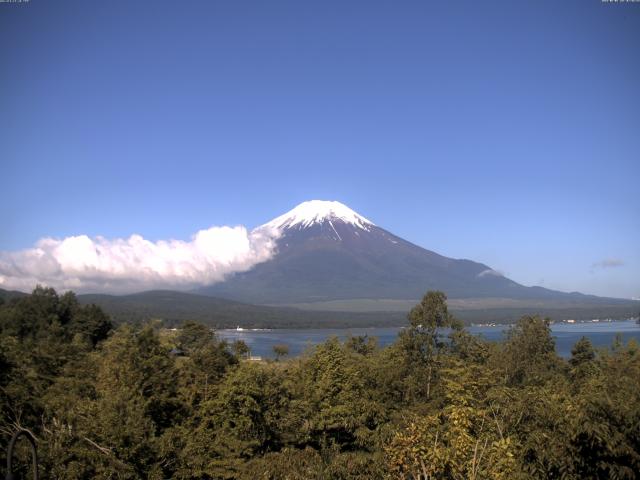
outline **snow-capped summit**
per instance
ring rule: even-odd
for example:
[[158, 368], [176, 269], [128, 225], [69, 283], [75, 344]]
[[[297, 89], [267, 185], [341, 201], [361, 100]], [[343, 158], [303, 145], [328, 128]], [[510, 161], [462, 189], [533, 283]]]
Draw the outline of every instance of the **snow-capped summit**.
[[224, 281], [201, 288], [199, 293], [252, 303], [267, 304], [294, 304], [341, 300], [359, 301], [365, 299], [416, 300], [428, 290], [442, 290], [451, 298], [516, 299], [575, 299], [571, 295], [535, 287], [525, 287], [509, 279], [487, 265], [469, 260], [448, 258], [409, 242], [378, 226], [339, 202], [313, 200], [302, 203], [286, 213], [257, 228], [258, 232], [275, 239], [276, 247], [272, 257], [247, 271], [234, 274]]
[[334, 201], [311, 200], [301, 203], [288, 212], [272, 220], [263, 226], [277, 229], [306, 228], [316, 224], [321, 224], [324, 222], [340, 221], [364, 230], [369, 231], [374, 224], [367, 219], [340, 202]]

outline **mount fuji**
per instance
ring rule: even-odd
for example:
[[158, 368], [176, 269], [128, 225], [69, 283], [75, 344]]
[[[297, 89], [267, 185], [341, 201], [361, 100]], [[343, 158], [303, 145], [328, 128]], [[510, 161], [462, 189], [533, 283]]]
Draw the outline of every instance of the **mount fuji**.
[[260, 304], [286, 304], [290, 305], [358, 299], [413, 300], [421, 298], [425, 291], [436, 289], [444, 291], [450, 299], [481, 299], [531, 301], [597, 302], [598, 297], [554, 291], [540, 287], [526, 287], [507, 278], [486, 265], [466, 259], [452, 259], [418, 246], [391, 233], [339, 202], [312, 200], [300, 204], [290, 211], [257, 228], [256, 231], [269, 232], [277, 237], [277, 251], [271, 259], [255, 266], [250, 270], [232, 275], [223, 282], [200, 288], [197, 293]]

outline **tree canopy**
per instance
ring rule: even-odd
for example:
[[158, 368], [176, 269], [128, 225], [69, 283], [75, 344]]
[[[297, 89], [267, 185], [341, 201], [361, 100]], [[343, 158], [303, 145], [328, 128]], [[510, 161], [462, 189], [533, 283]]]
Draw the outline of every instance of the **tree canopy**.
[[[286, 358], [283, 345], [279, 361], [251, 361], [247, 344], [222, 342], [209, 327], [188, 321], [175, 331], [156, 323], [114, 325], [98, 306], [79, 306], [75, 295], [38, 287], [31, 295], [0, 303], [0, 446], [4, 451], [15, 428], [27, 428], [36, 436], [43, 478], [180, 479], [552, 479], [636, 479], [640, 468], [640, 347], [633, 341], [597, 351], [585, 337], [576, 343], [568, 360], [557, 357], [548, 319], [525, 315], [508, 332], [504, 343], [492, 343], [470, 334], [450, 315], [443, 292], [428, 292], [408, 315], [407, 325], [394, 344], [383, 348], [371, 337], [332, 338], [307, 350], [301, 357]], [[24, 462], [19, 473], [25, 474], [28, 468]]]

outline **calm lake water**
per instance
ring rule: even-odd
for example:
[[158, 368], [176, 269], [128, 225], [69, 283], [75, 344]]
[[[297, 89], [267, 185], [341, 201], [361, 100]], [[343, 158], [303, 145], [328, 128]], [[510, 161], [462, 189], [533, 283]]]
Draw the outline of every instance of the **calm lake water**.
[[[350, 335], [354, 336], [367, 335], [371, 337], [377, 337], [379, 345], [384, 346], [394, 342], [400, 330], [400, 327], [379, 328], [316, 329], [303, 329], [246, 330], [238, 331], [234, 329], [220, 330], [216, 332], [219, 337], [228, 341], [243, 340], [250, 347], [252, 355], [267, 358], [273, 357], [273, 345], [288, 344], [290, 356], [300, 355], [307, 347], [323, 342], [332, 336], [336, 336], [343, 340]], [[632, 319], [622, 321], [573, 323], [558, 323], [551, 326], [552, 334], [556, 341], [556, 350], [560, 356], [569, 357], [573, 345], [583, 336], [588, 337], [595, 347], [609, 347], [613, 342], [616, 335], [620, 334], [625, 342], [632, 338], [640, 342], [640, 326]], [[509, 326], [499, 325], [497, 326], [477, 326], [467, 327], [468, 331], [492, 341], [501, 341], [504, 337], [504, 332]]]

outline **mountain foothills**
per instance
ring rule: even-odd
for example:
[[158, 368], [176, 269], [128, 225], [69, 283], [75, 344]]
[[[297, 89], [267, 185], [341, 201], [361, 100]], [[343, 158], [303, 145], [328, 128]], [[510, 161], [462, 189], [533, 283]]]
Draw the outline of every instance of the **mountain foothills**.
[[[240, 326], [247, 328], [322, 328], [400, 326], [406, 322], [406, 313], [411, 307], [411, 301], [401, 301], [394, 303], [374, 301], [371, 306], [358, 301], [355, 306], [345, 302], [332, 302], [294, 307], [255, 305], [209, 296], [168, 290], [154, 290], [128, 295], [83, 294], [77, 296], [78, 302], [84, 305], [98, 304], [117, 323], [134, 323], [139, 324], [152, 320], [161, 320], [166, 327], [175, 327], [188, 320], [194, 320], [216, 328], [233, 328]], [[479, 302], [467, 304], [465, 300], [451, 300], [451, 310], [458, 318], [466, 323], [512, 323], [525, 314], [546, 316], [558, 320], [570, 318], [584, 320], [595, 318], [627, 318], [637, 315], [639, 306], [635, 303], [602, 303], [585, 305], [560, 303], [522, 306], [517, 302], [505, 302], [490, 308]], [[7, 300], [29, 296], [23, 292], [0, 290], [0, 299]]]
[[407, 312], [348, 312], [306, 311], [296, 308], [253, 305], [220, 298], [175, 291], [157, 290], [120, 296], [97, 294], [78, 295], [79, 303], [100, 305], [117, 323], [138, 323], [150, 320], [161, 320], [166, 327], [175, 327], [188, 320], [195, 320], [216, 328], [233, 328], [240, 326], [247, 328], [306, 328], [321, 327], [325, 328], [383, 326], [403, 324]]
[[[13, 433], [22, 427], [36, 438], [41, 478], [148, 480], [174, 479], [361, 480], [453, 480], [640, 479], [640, 348], [635, 341], [595, 350], [586, 337], [576, 343], [568, 360], [557, 356], [548, 321], [536, 316], [524, 316], [510, 329], [505, 342], [493, 343], [469, 334], [449, 311], [442, 292], [427, 292], [411, 310], [395, 343], [381, 348], [370, 336], [353, 337], [341, 342], [335, 337], [308, 349], [304, 355], [286, 360], [286, 348], [278, 348], [278, 361], [252, 361], [247, 344], [222, 342], [208, 326], [185, 321], [178, 330], [163, 329], [159, 323], [114, 325], [99, 307], [80, 304], [73, 293], [57, 294], [53, 289], [39, 287], [31, 294], [0, 300], [0, 450], [5, 452]], [[28, 443], [20, 441], [10, 475], [0, 461], [0, 478], [32, 478]]]

